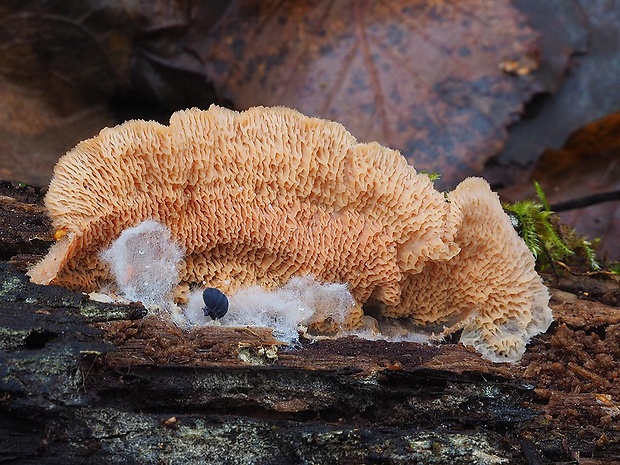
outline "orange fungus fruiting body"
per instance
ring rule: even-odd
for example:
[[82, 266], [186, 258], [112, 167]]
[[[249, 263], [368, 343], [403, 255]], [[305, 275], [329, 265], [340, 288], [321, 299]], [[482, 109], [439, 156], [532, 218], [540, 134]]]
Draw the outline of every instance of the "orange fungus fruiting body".
[[267, 288], [279, 287], [295, 276], [312, 275], [322, 281], [347, 283], [358, 303], [346, 322], [353, 327], [365, 321], [361, 306], [369, 301], [377, 304], [383, 317], [406, 318], [445, 334], [463, 328], [462, 340], [493, 360], [517, 360], [530, 337], [545, 330], [551, 322], [547, 291], [535, 271], [533, 257], [513, 229], [498, 200], [484, 179], [467, 179], [446, 197], [435, 189], [427, 176], [416, 172], [399, 153], [374, 143], [361, 144], [338, 123], [307, 117], [292, 109], [256, 107], [239, 113], [214, 106], [207, 111], [192, 109], [173, 113], [168, 127], [155, 122], [133, 121], [102, 130], [99, 135], [81, 143], [59, 160], [45, 200], [56, 231], [67, 231], [30, 273], [34, 282], [59, 284], [86, 291], [96, 290], [109, 281], [109, 271], [98, 255], [126, 229], [150, 218], [167, 226], [186, 255], [180, 271], [182, 283], [219, 288], [228, 294], [255, 283]]

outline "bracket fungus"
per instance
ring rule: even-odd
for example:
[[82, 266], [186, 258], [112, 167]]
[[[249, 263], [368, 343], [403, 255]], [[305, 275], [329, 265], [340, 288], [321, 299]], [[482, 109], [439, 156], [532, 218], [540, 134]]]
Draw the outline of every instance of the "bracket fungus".
[[548, 292], [534, 268], [534, 259], [502, 209], [498, 198], [483, 179], [468, 178], [446, 195], [436, 190], [428, 176], [417, 173], [398, 152], [374, 143], [360, 143], [339, 123], [305, 116], [292, 109], [255, 107], [241, 113], [214, 106], [207, 111], [191, 109], [173, 113], [168, 126], [150, 121], [129, 121], [113, 128], [105, 128], [95, 137], [82, 142], [58, 161], [45, 201], [59, 238], [46, 257], [28, 272], [35, 283], [53, 283], [90, 292], [109, 284], [111, 271], [100, 255], [124, 230], [150, 219], [165, 225], [185, 254], [179, 270], [181, 284], [220, 288], [227, 295], [256, 284], [268, 289], [280, 287], [296, 276], [311, 275], [322, 282], [347, 283], [356, 302], [343, 323], [350, 329], [369, 323], [364, 310], [370, 306], [379, 317], [405, 319], [443, 335], [462, 329], [461, 341], [493, 361], [518, 361], [531, 337], [546, 330], [551, 322]]

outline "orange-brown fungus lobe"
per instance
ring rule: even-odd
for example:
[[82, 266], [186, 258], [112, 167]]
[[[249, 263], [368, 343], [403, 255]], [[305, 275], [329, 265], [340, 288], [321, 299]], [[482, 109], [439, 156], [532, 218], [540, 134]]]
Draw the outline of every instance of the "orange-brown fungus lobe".
[[[239, 113], [214, 106], [207, 111], [192, 109], [173, 114], [168, 127], [155, 122], [134, 121], [102, 130], [98, 136], [83, 142], [59, 160], [45, 200], [56, 231], [68, 231], [30, 272], [34, 282], [59, 284], [85, 291], [95, 291], [111, 279], [98, 254], [126, 229], [150, 218], [167, 226], [186, 254], [180, 277], [183, 283], [217, 287], [228, 293], [255, 283], [271, 289], [286, 283], [291, 277], [310, 274], [325, 282], [347, 282], [360, 306], [371, 299], [380, 303], [384, 317], [411, 318], [420, 325], [434, 325], [446, 333], [463, 328], [463, 339], [489, 358], [515, 360], [522, 354], [529, 337], [546, 329], [551, 320], [547, 292], [535, 272], [532, 255], [515, 233], [498, 200], [483, 179], [468, 179], [446, 198], [434, 188], [427, 175], [418, 174], [399, 153], [374, 143], [361, 144], [339, 124], [303, 115], [291, 109], [257, 107]], [[347, 320], [353, 328], [365, 319], [359, 309]]]
[[57, 241], [59, 240], [66, 235], [68, 231], [65, 229], [58, 229], [60, 230], [56, 230], [53, 235], [54, 240]]

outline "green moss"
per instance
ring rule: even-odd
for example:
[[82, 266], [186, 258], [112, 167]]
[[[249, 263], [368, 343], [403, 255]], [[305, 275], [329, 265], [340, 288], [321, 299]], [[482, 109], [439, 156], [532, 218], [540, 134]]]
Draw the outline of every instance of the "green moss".
[[437, 172], [433, 171], [434, 172], [429, 172], [425, 170], [421, 170], [420, 172], [419, 170], [419, 174], [423, 174], [427, 175], [432, 182], [434, 182], [440, 179], [441, 178], [441, 174]]
[[589, 270], [596, 271], [601, 269], [594, 250], [597, 240], [591, 241], [584, 237], [577, 234], [573, 229], [559, 225], [556, 214], [551, 210], [545, 194], [538, 183], [534, 182], [538, 200], [526, 200], [504, 205], [504, 209], [510, 217], [516, 229], [536, 259], [542, 269], [549, 266], [553, 267], [555, 263], [568, 261], [574, 264], [584, 264]]

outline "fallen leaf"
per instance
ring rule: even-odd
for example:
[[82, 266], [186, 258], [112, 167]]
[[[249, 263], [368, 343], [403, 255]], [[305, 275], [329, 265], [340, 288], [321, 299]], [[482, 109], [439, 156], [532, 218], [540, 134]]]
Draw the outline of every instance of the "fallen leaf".
[[[620, 106], [620, 94], [617, 90], [620, 71], [620, 48], [618, 44], [618, 31], [620, 27], [620, 8], [617, 2], [606, 0], [550, 0], [543, 2], [536, 0], [517, 0], [516, 5], [521, 8], [530, 20], [532, 27], [542, 32], [541, 46], [543, 55], [541, 67], [554, 66], [550, 61], [555, 57], [570, 57], [569, 68], [564, 75], [560, 74], [561, 81], [556, 84], [557, 92], [544, 94], [537, 97], [520, 122], [511, 127], [504, 151], [497, 157], [501, 170], [507, 164], [515, 163], [532, 166], [546, 148], [560, 148], [572, 132], [589, 123], [617, 110]], [[498, 181], [507, 186], [510, 178], [505, 177]]]
[[103, 15], [97, 16], [91, 5], [80, 2], [3, 2], [0, 6], [0, 48], [0, 104], [3, 110], [0, 114], [0, 151], [2, 155], [0, 177], [43, 185], [47, 184], [53, 167], [59, 156], [78, 142], [97, 133], [103, 126], [116, 123], [111, 113], [103, 104], [113, 92], [115, 84], [128, 70], [130, 51], [126, 37], [117, 30], [106, 30], [105, 23], [110, 19]]
[[12, 84], [0, 77], [0, 104], [2, 108], [0, 115], [0, 179], [19, 181], [41, 186], [48, 185], [53, 168], [59, 157], [81, 140], [93, 136], [103, 127], [117, 124], [115, 120], [108, 109], [102, 105], [87, 106], [67, 116], [60, 116], [53, 104], [47, 103], [29, 89]]
[[[57, 159], [80, 141], [94, 135], [106, 126], [113, 126], [125, 119], [138, 118], [166, 120], [173, 110], [200, 104], [213, 97], [203, 76], [193, 74], [170, 59], [183, 51], [183, 35], [194, 26], [205, 26], [214, 20], [209, 13], [218, 10], [210, 5], [191, 6], [183, 0], [149, 0], [141, 2], [113, 2], [105, 0], [86, 0], [77, 2], [23, 0], [0, 2], [0, 113], [0, 178], [47, 186]], [[196, 14], [201, 20], [193, 20]]]
[[533, 73], [538, 65], [536, 34], [526, 24], [525, 18], [508, 1], [486, 2], [481, 0], [447, 1], [379, 1], [375, 2], [314, 0], [296, 1], [234, 0], [204, 41], [190, 44], [203, 59], [210, 78], [219, 93], [240, 108], [256, 105], [284, 105], [296, 108], [305, 113], [342, 122], [360, 141], [376, 141], [400, 150], [417, 168], [442, 173], [441, 187], [451, 186], [468, 175], [480, 173], [486, 160], [500, 151], [506, 136], [506, 126], [513, 122], [537, 86]]

